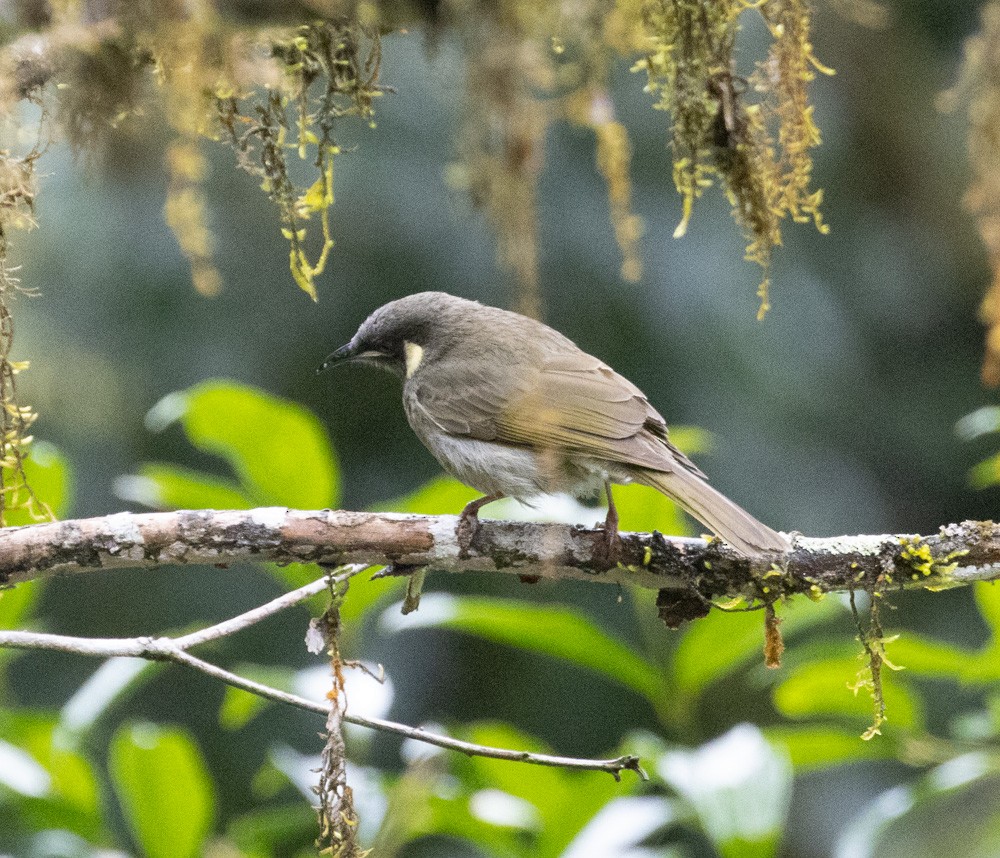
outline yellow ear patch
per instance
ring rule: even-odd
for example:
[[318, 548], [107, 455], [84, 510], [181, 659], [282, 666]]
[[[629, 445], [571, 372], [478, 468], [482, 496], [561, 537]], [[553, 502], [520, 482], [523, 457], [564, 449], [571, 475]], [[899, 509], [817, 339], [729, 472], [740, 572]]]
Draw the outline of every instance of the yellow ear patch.
[[419, 366], [423, 358], [424, 350], [420, 345], [409, 341], [404, 341], [404, 351], [405, 357], [406, 377], [410, 378]]

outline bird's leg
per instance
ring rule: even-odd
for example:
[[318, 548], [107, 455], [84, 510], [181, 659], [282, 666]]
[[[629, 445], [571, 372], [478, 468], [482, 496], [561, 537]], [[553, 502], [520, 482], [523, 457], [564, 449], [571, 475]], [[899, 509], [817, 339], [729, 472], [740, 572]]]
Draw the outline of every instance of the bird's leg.
[[498, 492], [473, 500], [466, 505], [460, 515], [456, 530], [456, 536], [459, 546], [459, 556], [464, 557], [468, 555], [468, 551], [479, 527], [478, 512], [484, 506], [506, 496]]
[[603, 528], [605, 539], [603, 560], [609, 568], [617, 563], [620, 553], [619, 518], [614, 501], [610, 479], [605, 481], [605, 488], [608, 504], [608, 510]]

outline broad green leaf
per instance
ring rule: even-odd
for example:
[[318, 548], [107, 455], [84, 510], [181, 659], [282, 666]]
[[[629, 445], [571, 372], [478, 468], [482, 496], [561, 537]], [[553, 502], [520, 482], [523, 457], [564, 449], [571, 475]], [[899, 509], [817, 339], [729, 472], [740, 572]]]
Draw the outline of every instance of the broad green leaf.
[[59, 730], [60, 740], [65, 745], [76, 748], [89, 736], [94, 726], [107, 712], [127, 699], [161, 672], [166, 665], [164, 662], [154, 662], [138, 658], [116, 657], [104, 661], [80, 686], [60, 710]]
[[19, 584], [11, 588], [0, 590], [0, 629], [9, 630], [21, 628], [26, 623], [41, 592], [42, 580], [35, 580]]
[[[222, 704], [219, 711], [219, 724], [227, 730], [236, 730], [243, 727], [272, 702], [258, 695], [233, 686], [226, 686]], [[295, 671], [286, 668], [266, 666], [254, 664], [243, 664], [232, 669], [239, 675], [283, 691], [291, 691], [295, 676]]]
[[877, 759], [892, 759], [898, 750], [894, 743], [882, 739], [867, 742], [861, 739], [857, 731], [839, 727], [803, 725], [784, 725], [765, 729], [765, 735], [772, 744], [783, 747], [788, 755], [797, 774], [855, 761]]
[[[521, 815], [520, 827], [534, 834], [535, 839], [528, 854], [534, 858], [557, 858], [584, 827], [604, 805], [615, 798], [628, 794], [639, 782], [627, 772], [621, 784], [602, 772], [570, 772], [555, 768], [534, 768], [528, 778], [516, 763], [485, 758], [474, 758], [469, 763], [477, 774], [476, 783], [486, 789], [473, 796], [473, 812], [477, 809], [476, 798], [483, 807], [492, 799], [491, 792], [500, 791], [494, 800], [503, 800], [503, 795], [511, 796], [537, 811], [537, 819], [535, 814], [515, 811], [512, 821]], [[490, 746], [549, 753], [553, 751], [534, 738], [505, 723], [492, 722], [475, 724], [466, 735], [471, 741]]]
[[345, 627], [344, 631], [349, 634], [372, 609], [380, 605], [386, 605], [400, 599], [402, 592], [405, 588], [407, 579], [403, 577], [388, 577], [371, 580], [371, 576], [378, 570], [375, 568], [352, 579], [351, 586], [341, 608], [341, 617]]
[[[72, 475], [68, 462], [59, 450], [52, 443], [37, 441], [31, 445], [29, 454], [24, 463], [25, 476], [37, 499], [49, 509], [56, 518], [63, 518], [70, 508], [72, 491]], [[9, 526], [17, 526], [37, 523], [38, 519], [32, 516], [28, 509], [14, 509], [6, 512], [6, 519]]]
[[980, 489], [986, 488], [997, 484], [1000, 480], [1000, 452], [977, 464], [970, 469], [969, 474], [969, 481], [973, 488]]
[[[821, 661], [800, 667], [775, 689], [773, 697], [775, 705], [782, 713], [791, 718], [824, 717], [844, 717], [856, 722], [871, 722], [873, 717], [873, 702], [868, 689], [860, 688], [856, 694], [851, 689], [857, 682], [864, 663], [861, 659], [841, 659]], [[920, 729], [923, 719], [917, 698], [891, 670], [883, 667], [882, 678], [887, 720], [889, 728]]]
[[482, 496], [481, 492], [469, 487], [450, 477], [443, 476], [432, 479], [408, 495], [372, 506], [373, 511], [394, 511], [428, 515], [459, 514], [467, 503]]
[[[238, 478], [243, 491], [254, 505], [279, 505], [310, 510], [335, 505], [339, 502], [339, 473], [333, 450], [317, 418], [303, 407], [248, 386], [226, 381], [209, 381], [196, 386], [167, 400], [178, 409], [181, 422], [189, 439], [198, 449], [221, 456], [228, 461]], [[154, 412], [165, 410], [162, 406], [154, 406]]]
[[993, 582], [977, 582], [974, 586], [974, 595], [976, 604], [979, 611], [990, 630], [993, 639], [992, 646], [1000, 650], [1000, 586]]
[[[288, 854], [292, 844], [298, 843], [304, 846], [311, 846], [316, 836], [316, 812], [302, 800], [276, 807], [261, 808], [238, 816], [229, 823], [226, 835], [240, 851], [241, 858], [270, 858], [278, 854]], [[219, 854], [230, 854], [221, 850]]]
[[233, 686], [226, 686], [218, 717], [220, 725], [227, 730], [236, 730], [243, 727], [258, 714], [266, 708], [270, 701], [257, 695]]
[[[886, 645], [886, 655], [894, 664], [903, 668], [909, 673], [938, 678], [952, 678], [956, 680], [962, 680], [976, 671], [974, 665], [979, 653], [950, 644], [921, 636], [914, 633], [907, 632]], [[990, 663], [995, 662], [995, 658], [990, 657]]]
[[668, 535], [691, 535], [693, 531], [691, 524], [677, 505], [664, 495], [648, 487], [633, 484], [617, 486], [613, 488], [616, 507], [619, 515], [619, 526], [622, 531], [649, 532], [656, 530]]
[[988, 434], [1000, 431], [1000, 407], [994, 406], [982, 407], [971, 413], [962, 417], [956, 424], [955, 429], [957, 435], [963, 440], [970, 441]]
[[383, 615], [383, 623], [396, 630], [426, 627], [454, 629], [527, 650], [560, 658], [601, 674], [630, 688], [654, 702], [662, 691], [661, 680], [656, 667], [618, 640], [605, 633], [584, 616], [568, 608], [539, 605], [521, 601], [452, 596], [447, 594], [428, 594], [423, 597], [419, 611], [401, 620], [393, 608]]
[[791, 798], [792, 766], [784, 751], [771, 746], [756, 727], [743, 723], [724, 735], [692, 751], [668, 751], [657, 763], [657, 773], [690, 804], [696, 813], [706, 833], [724, 858], [768, 858], [776, 853]]
[[178, 728], [161, 726], [149, 723], [123, 725], [112, 738], [109, 763], [112, 780], [127, 821], [138, 843], [149, 858], [196, 858], [204, 853], [204, 843], [211, 830], [214, 813], [213, 787], [202, 755], [188, 733]]
[[[419, 816], [414, 819], [408, 816], [413, 806], [399, 805], [405, 821], [396, 825], [408, 825], [405, 835], [407, 840], [424, 835], [437, 835], [457, 838], [475, 844], [479, 853], [490, 858], [543, 858], [537, 853], [535, 841], [526, 837], [522, 829], [493, 823], [476, 814], [476, 795], [462, 793], [456, 796], [443, 797], [431, 794], [423, 798], [424, 806], [418, 809]], [[389, 833], [398, 837], [402, 834], [394, 831]], [[395, 806], [390, 805], [390, 814]]]
[[141, 466], [137, 475], [119, 478], [115, 484], [116, 493], [121, 497], [154, 509], [250, 509], [254, 504], [233, 481], [179, 466], [157, 463], [149, 463]]
[[[708, 684], [721, 678], [750, 660], [763, 660], [764, 632], [764, 611], [736, 612], [713, 610], [708, 616], [693, 623], [686, 629], [674, 655], [674, 678], [679, 688], [688, 693], [700, 693]], [[777, 612], [782, 621], [779, 628], [785, 638], [830, 619], [843, 611], [843, 607], [834, 598], [815, 603], [807, 599], [797, 599], [778, 605]]]
[[[22, 711], [6, 711], [0, 722], [0, 744], [5, 743], [14, 750], [14, 756], [0, 763], [0, 784], [18, 775], [18, 769], [11, 761], [23, 753], [30, 766], [21, 773], [31, 775], [31, 764], [47, 774], [44, 780], [35, 780], [35, 784], [45, 788], [35, 793], [38, 797], [26, 799], [21, 805], [22, 822], [28, 829], [63, 828], [91, 841], [103, 836], [98, 782], [91, 764], [76, 751], [65, 748], [57, 738], [57, 720], [49, 713], [35, 713]], [[31, 790], [31, 780], [21, 784]]]

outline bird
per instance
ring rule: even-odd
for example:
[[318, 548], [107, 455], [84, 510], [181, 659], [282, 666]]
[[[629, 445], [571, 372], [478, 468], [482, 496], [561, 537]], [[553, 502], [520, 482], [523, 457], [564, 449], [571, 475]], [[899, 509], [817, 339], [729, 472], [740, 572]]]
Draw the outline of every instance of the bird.
[[316, 372], [347, 362], [379, 367], [401, 378], [404, 410], [412, 430], [448, 473], [484, 495], [463, 508], [457, 531], [461, 548], [466, 551], [477, 528], [480, 507], [506, 496], [524, 502], [541, 495], [563, 492], [590, 497], [603, 488], [609, 504], [604, 527], [609, 554], [615, 552], [619, 521], [610, 485], [638, 483], [660, 491], [743, 555], [750, 557], [790, 551], [789, 538], [766, 526], [709, 484], [704, 473], [670, 441], [666, 421], [637, 386], [546, 324], [517, 313], [437, 291], [425, 291], [391, 301], [372, 312], [349, 341], [326, 357]]

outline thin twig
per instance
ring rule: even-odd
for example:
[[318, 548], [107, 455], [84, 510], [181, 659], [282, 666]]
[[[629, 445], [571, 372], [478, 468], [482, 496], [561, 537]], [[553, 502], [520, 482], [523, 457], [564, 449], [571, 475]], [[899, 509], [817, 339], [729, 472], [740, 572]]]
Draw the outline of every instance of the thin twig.
[[[243, 677], [187, 652], [188, 648], [225, 637], [305, 600], [329, 587], [331, 578], [324, 577], [236, 617], [180, 637], [143, 637], [116, 639], [98, 639], [19, 630], [0, 630], [0, 648], [58, 651], [99, 658], [134, 657], [155, 661], [168, 661], [183, 665], [260, 697], [326, 716], [330, 715], [331, 705], [327, 702], [317, 702]], [[607, 760], [564, 757], [481, 745], [426, 731], [422, 728], [376, 718], [368, 718], [348, 712], [343, 714], [342, 720], [362, 727], [396, 735], [469, 755], [554, 767], [606, 771], [619, 780], [621, 771], [628, 769], [647, 779], [636, 756], [629, 755]], [[345, 581], [366, 567], [350, 566], [331, 579], [336, 582]]]

